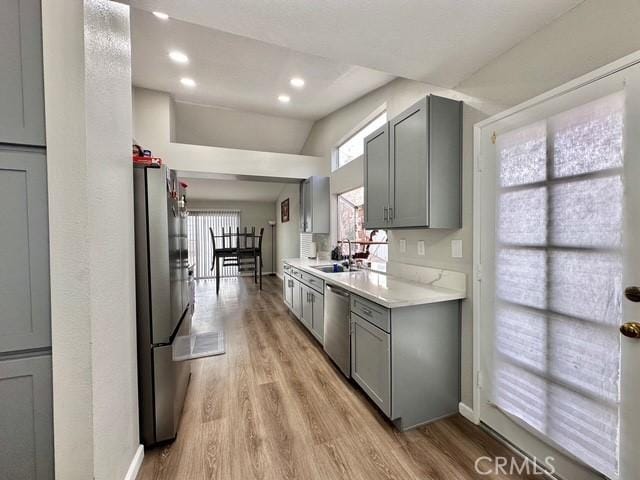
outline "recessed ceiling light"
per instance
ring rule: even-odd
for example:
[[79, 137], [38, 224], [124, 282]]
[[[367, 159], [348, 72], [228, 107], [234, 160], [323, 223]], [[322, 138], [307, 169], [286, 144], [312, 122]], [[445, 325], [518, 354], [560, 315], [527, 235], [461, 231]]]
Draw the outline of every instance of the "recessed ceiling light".
[[188, 63], [189, 60], [187, 55], [181, 52], [177, 51], [171, 51], [169, 52], [169, 56], [174, 62], [181, 63]]
[[154, 15], [158, 18], [162, 20], [167, 20], [169, 19], [169, 15], [165, 13], [157, 11], [154, 11], [153, 14]]
[[190, 87], [194, 87], [196, 86], [196, 82], [193, 79], [186, 77], [182, 78], [181, 78], [180, 82], [185, 86]]
[[286, 103], [290, 102], [290, 96], [289, 96], [285, 94], [282, 94], [278, 96], [278, 100], [282, 103]]
[[293, 77], [292, 79], [291, 77], [290, 83], [293, 87], [300, 88], [302, 88], [305, 84], [305, 80], [299, 77]]

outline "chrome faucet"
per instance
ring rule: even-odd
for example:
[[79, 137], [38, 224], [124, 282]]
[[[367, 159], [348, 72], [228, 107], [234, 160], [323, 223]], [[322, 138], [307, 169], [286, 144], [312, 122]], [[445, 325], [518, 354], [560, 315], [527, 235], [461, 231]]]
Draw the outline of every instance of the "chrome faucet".
[[345, 240], [348, 244], [348, 259], [347, 257], [348, 265], [348, 270], [351, 270], [352, 268], [352, 264], [353, 260], [352, 259], [352, 255], [351, 240], [347, 238], [346, 238], [342, 241], [345, 242]]

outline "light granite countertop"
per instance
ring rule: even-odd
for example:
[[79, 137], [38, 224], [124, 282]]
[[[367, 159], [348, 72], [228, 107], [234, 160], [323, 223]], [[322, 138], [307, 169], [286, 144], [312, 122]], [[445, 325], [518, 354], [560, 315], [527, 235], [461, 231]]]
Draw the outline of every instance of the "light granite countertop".
[[[410, 280], [394, 275], [365, 270], [352, 272], [326, 273], [312, 267], [331, 265], [338, 262], [330, 260], [318, 260], [293, 258], [284, 260], [283, 262], [301, 270], [323, 279], [330, 284], [341, 287], [387, 308], [395, 308], [458, 300], [466, 298], [466, 293], [464, 285], [464, 274], [435, 269], [429, 269], [435, 276], [432, 281], [422, 282]], [[453, 283], [448, 279], [454, 275], [458, 276]], [[457, 288], [451, 288], [454, 283]], [[458, 277], [462, 275], [462, 282]]]

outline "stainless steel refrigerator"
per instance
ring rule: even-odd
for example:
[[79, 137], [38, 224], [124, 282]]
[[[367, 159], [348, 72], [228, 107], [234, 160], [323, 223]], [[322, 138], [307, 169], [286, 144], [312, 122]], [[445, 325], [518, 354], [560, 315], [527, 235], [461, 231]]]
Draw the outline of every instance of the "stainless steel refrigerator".
[[190, 375], [190, 363], [186, 361], [178, 362], [173, 360], [173, 344], [176, 337], [190, 334], [191, 314], [189, 288], [186, 219], [183, 211], [182, 192], [176, 173], [165, 166], [135, 166], [134, 167], [134, 191], [137, 317], [138, 365], [138, 378], [141, 440], [144, 445], [150, 445], [175, 439]]

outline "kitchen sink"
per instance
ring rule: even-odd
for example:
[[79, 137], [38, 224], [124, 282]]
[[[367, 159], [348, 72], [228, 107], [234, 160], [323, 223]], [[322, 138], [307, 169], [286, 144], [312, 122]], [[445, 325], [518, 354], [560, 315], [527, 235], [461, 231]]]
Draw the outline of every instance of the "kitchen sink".
[[[353, 272], [354, 271], [359, 271], [359, 270], [352, 267], [351, 270], [348, 269], [343, 266], [338, 264], [333, 264], [335, 265], [316, 266], [312, 266], [312, 269], [313, 268], [324, 273], [340, 273], [349, 271]], [[336, 267], [335, 271], [334, 267]]]

